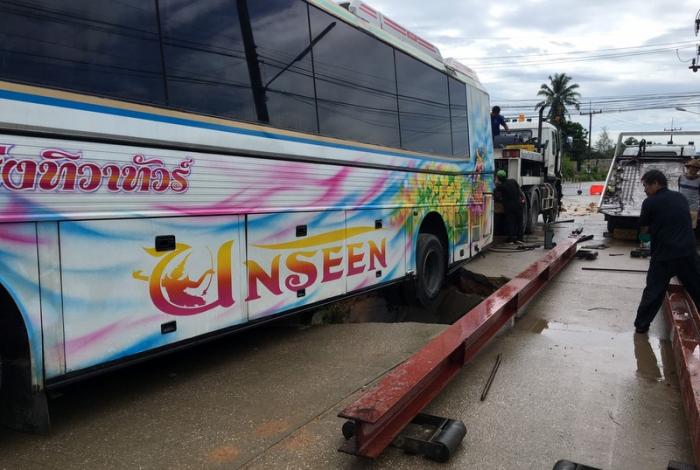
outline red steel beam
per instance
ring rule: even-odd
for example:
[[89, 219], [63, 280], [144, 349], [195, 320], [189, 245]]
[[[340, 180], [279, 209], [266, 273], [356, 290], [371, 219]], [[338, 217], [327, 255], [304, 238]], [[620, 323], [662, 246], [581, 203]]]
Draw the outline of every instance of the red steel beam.
[[403, 363], [387, 375], [371, 390], [341, 412], [338, 416], [354, 422], [354, 433], [351, 439], [346, 440], [340, 451], [375, 459], [425, 406], [431, 402], [461, 369], [468, 362], [485, 346], [509, 319], [524, 308], [576, 254], [576, 240], [567, 240], [561, 242], [553, 249], [487, 298]]
[[681, 285], [671, 285], [666, 293], [663, 309], [666, 319], [670, 326], [675, 360], [679, 378], [681, 394], [689, 426], [689, 430], [696, 463], [700, 468], [700, 318], [697, 307]]

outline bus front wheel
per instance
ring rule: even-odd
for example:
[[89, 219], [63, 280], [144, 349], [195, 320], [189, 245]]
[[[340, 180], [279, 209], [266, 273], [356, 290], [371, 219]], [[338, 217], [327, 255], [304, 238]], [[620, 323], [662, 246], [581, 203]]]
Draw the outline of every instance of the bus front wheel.
[[441, 243], [437, 236], [427, 233], [421, 233], [418, 239], [418, 243], [416, 253], [416, 281], [415, 286], [416, 290], [415, 294], [419, 303], [424, 307], [431, 307], [435, 302], [444, 282], [446, 274], [446, 265], [445, 252]]

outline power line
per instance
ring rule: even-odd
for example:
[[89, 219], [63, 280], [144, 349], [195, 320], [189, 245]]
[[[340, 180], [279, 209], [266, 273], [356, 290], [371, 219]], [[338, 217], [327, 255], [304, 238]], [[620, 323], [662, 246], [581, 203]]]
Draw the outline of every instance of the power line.
[[[601, 102], [607, 100], [627, 99], [653, 97], [677, 97], [698, 96], [700, 95], [700, 91], [677, 91], [679, 92], [661, 93], [633, 94], [627, 95], [614, 95], [592, 96], [586, 96], [581, 98], [581, 101], [586, 101]], [[502, 98], [492, 97], [491, 100], [501, 102], [538, 102], [542, 99], [536, 98]]]
[[[697, 101], [691, 102], [683, 101], [685, 102], [668, 103], [664, 104], [631, 106], [612, 108], [600, 108], [600, 110], [603, 114], [612, 113], [618, 113], [636, 111], [651, 110], [674, 109], [677, 107], [682, 105], [690, 107], [696, 106], [700, 106], [700, 99]], [[517, 108], [507, 109], [508, 114], [516, 115], [522, 112], [531, 112], [533, 108], [527, 107], [529, 108]], [[502, 107], [502, 110], [506, 111], [506, 108]]]
[[677, 47], [685, 45], [691, 45], [695, 43], [694, 41], [675, 41], [675, 42], [651, 44], [616, 48], [605, 48], [590, 50], [585, 50], [548, 53], [514, 55], [479, 57], [463, 57], [457, 59], [459, 60], [474, 61], [504, 59], [521, 58], [534, 58], [548, 56], [550, 56], [584, 54], [591, 54], [601, 52], [618, 51], [638, 49], [644, 49], [652, 47], [667, 46], [672, 46]]
[[497, 63], [488, 63], [484, 65], [470, 64], [471, 69], [483, 71], [504, 68], [510, 68], [514, 66], [550, 65], [555, 64], [579, 62], [584, 62], [613, 59], [618, 59], [630, 57], [635, 57], [645, 55], [650, 55], [674, 51], [677, 49], [695, 48], [695, 46], [688, 46], [656, 49], [639, 51], [624, 53], [604, 54], [579, 57], [556, 59], [546, 60], [520, 61], [516, 61]]
[[[605, 113], [613, 113], [631, 111], [659, 109], [671, 109], [680, 106], [690, 106], [700, 103], [700, 92], [677, 92], [673, 93], [663, 93], [639, 95], [629, 95], [611, 96], [592, 98], [581, 98], [582, 103], [588, 101], [590, 109], [598, 108]], [[515, 99], [513, 100], [503, 100], [502, 109], [509, 114], [526, 113], [532, 111], [535, 102], [540, 101], [535, 99]]]

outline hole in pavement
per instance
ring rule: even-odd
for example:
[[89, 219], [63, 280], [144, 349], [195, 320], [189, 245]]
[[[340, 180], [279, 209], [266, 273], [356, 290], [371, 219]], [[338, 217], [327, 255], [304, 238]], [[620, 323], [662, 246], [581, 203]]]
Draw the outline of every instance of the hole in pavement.
[[359, 323], [372, 322], [410, 322], [452, 324], [509, 280], [504, 277], [489, 277], [461, 268], [448, 277], [446, 284], [441, 291], [434, 307], [426, 309], [409, 300], [411, 291], [410, 284], [394, 285], [347, 299], [307, 313], [302, 321], [313, 324]]

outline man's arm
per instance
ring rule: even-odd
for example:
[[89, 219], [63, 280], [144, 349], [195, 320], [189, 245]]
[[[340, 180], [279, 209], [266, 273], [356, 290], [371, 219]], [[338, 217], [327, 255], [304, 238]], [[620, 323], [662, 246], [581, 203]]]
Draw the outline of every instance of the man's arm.
[[494, 200], [497, 202], [502, 202], [503, 200], [503, 196], [502, 189], [501, 185], [497, 185], [494, 189]]
[[640, 215], [639, 224], [640, 224], [639, 231], [639, 240], [643, 242], [648, 242], [650, 239], [649, 232], [651, 221], [651, 216], [648, 203], [649, 199], [645, 199], [643, 202]]
[[506, 132], [509, 132], [509, 129], [506, 123], [505, 118], [504, 119], [502, 115], [501, 117], [501, 123], [503, 126]]

